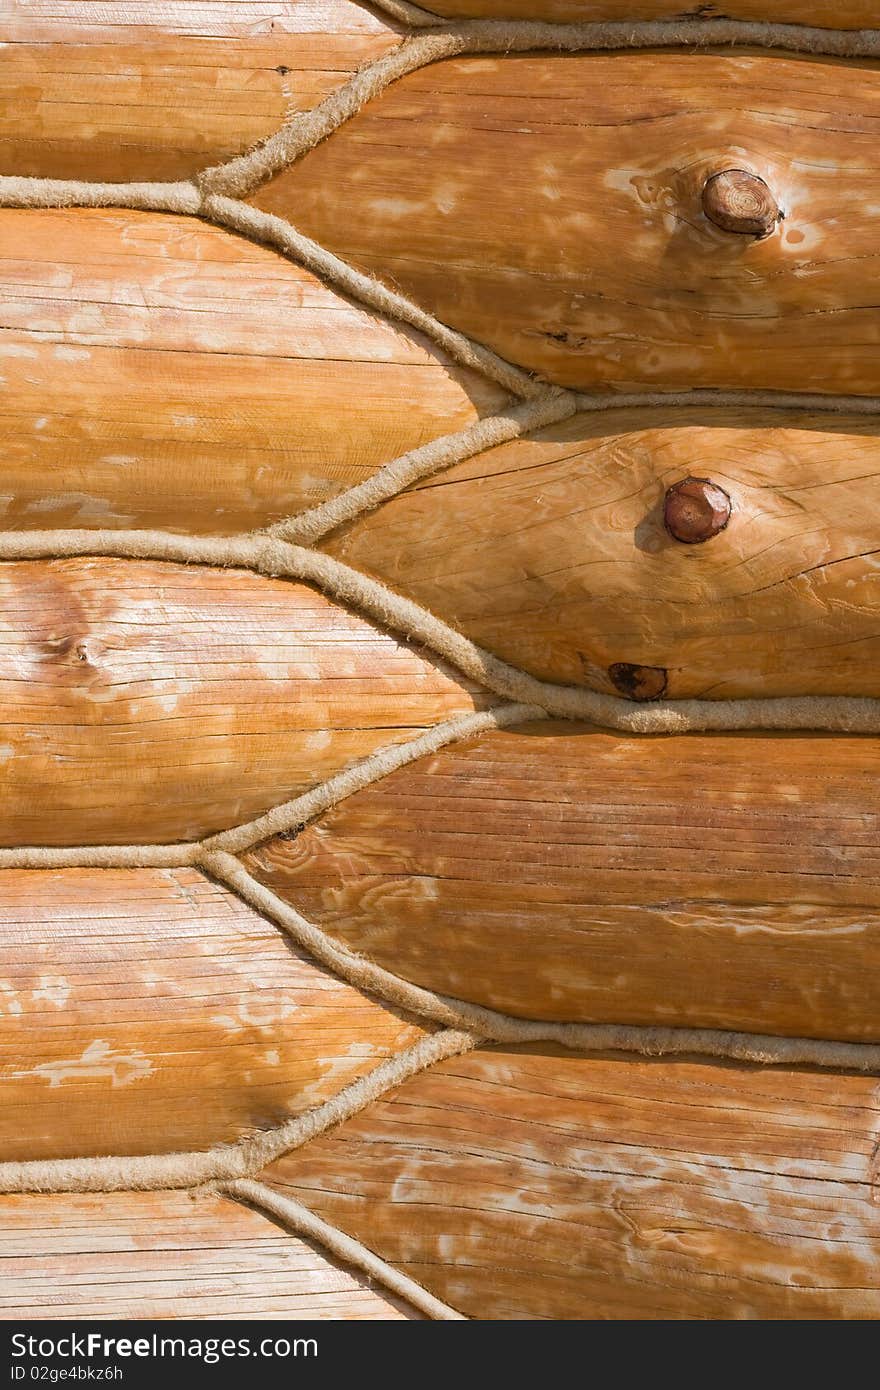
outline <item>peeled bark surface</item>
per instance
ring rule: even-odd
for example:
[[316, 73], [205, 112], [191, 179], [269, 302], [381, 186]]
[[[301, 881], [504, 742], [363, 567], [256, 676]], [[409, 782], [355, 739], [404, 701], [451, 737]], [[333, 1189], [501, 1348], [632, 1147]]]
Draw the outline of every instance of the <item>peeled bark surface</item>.
[[195, 870], [98, 870], [0, 871], [0, 1076], [5, 1103], [0, 1108], [0, 1161], [157, 1153], [232, 1144], [322, 1103], [395, 1051], [417, 1040], [424, 1030], [326, 972], [292, 946], [274, 926]]
[[701, 1062], [581, 1056], [547, 1050], [493, 1050], [449, 1061], [408, 1082], [394, 1095], [268, 1169], [264, 1179], [358, 1237], [460, 1311], [481, 1319], [876, 1319], [880, 1313], [876, 1273], [880, 1247], [880, 1222], [874, 1165], [878, 1133], [877, 1078]]
[[[256, 205], [292, 219], [301, 230], [412, 295], [442, 319], [553, 382], [586, 390], [709, 387], [877, 394], [880, 327], [870, 291], [880, 251], [874, 201], [880, 166], [875, 126], [880, 115], [880, 65], [761, 52], [700, 50], [485, 56], [436, 63], [398, 81], [316, 149], [253, 195]], [[701, 190], [710, 176], [735, 167], [764, 179], [785, 217], [764, 240], [720, 230], [702, 213]]]

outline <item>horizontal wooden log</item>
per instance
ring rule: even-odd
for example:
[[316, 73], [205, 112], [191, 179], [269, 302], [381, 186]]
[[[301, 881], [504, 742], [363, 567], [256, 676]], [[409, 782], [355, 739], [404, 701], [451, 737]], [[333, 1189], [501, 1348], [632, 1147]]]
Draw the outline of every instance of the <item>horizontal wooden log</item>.
[[[616, 693], [715, 698], [764, 695], [880, 694], [880, 646], [876, 618], [880, 588], [880, 428], [872, 417], [702, 407], [688, 411], [626, 410], [579, 416], [456, 466], [328, 538], [325, 547], [348, 563], [383, 577], [492, 651], [544, 678]], [[664, 504], [668, 489], [695, 475], [726, 493], [730, 520], [702, 544], [682, 543], [669, 533]], [[658, 686], [642, 693], [620, 679], [617, 663], [658, 668]]]
[[214, 0], [194, 6], [146, 0], [110, 5], [87, 0], [9, 0], [4, 7], [4, 61], [0, 76], [0, 161], [4, 174], [114, 181], [181, 178], [235, 155], [275, 132], [292, 113], [307, 110], [339, 88], [359, 66], [384, 54], [400, 40], [395, 27], [351, 0], [285, 0], [281, 3]]
[[689, 12], [682, 9], [682, 0], [431, 0], [431, 4], [423, 7], [436, 14], [451, 18], [522, 19], [567, 23], [578, 22], [701, 19], [724, 18], [854, 29], [874, 27], [877, 16], [872, 0], [725, 0], [721, 3], [700, 4]]
[[0, 371], [4, 379], [0, 521], [5, 527], [88, 526], [153, 526], [191, 533], [228, 533], [268, 523], [339, 493], [405, 451], [471, 423], [506, 401], [503, 391], [450, 364], [426, 339], [358, 308], [276, 253], [189, 218], [117, 210], [0, 210]]
[[421, 729], [485, 701], [445, 669], [304, 586], [241, 572], [103, 559], [8, 563], [0, 567], [0, 746], [4, 791], [0, 811], [0, 845], [74, 845], [191, 839], [251, 819], [377, 748], [412, 737]]
[[682, 1061], [651, 1061], [497, 1049], [443, 1063], [332, 1132], [275, 1164], [263, 1177], [357, 1237], [462, 1312], [483, 1319], [876, 1319], [879, 1314], [880, 1217], [873, 1166], [878, 1134], [875, 1078]]
[[0, 1320], [57, 1319], [329, 1320], [403, 1319], [421, 1316], [309, 1244], [282, 1231], [259, 1214], [218, 1196], [180, 1192], [78, 1194], [0, 1197]]
[[244, 856], [253, 874], [349, 948], [423, 986], [526, 1018], [693, 1026], [859, 1040], [880, 1040], [880, 811], [876, 790], [880, 769], [877, 740], [857, 737], [745, 735], [633, 738], [560, 723], [492, 733], [421, 760], [341, 803], [294, 839], [276, 839]]
[[81, 870], [0, 872], [0, 1071], [5, 1101], [0, 1110], [0, 1160], [162, 1153], [233, 1143], [323, 1102], [391, 1053], [416, 1041], [423, 1031], [319, 968], [290, 945], [273, 926], [194, 870]]
[[[873, 211], [880, 161], [875, 129], [880, 110], [880, 66], [759, 53], [703, 50], [464, 58], [432, 65], [401, 80], [300, 162], [252, 196], [259, 206], [292, 218], [302, 230], [406, 291], [448, 323], [555, 382], [580, 388], [721, 387], [876, 393], [880, 387], [880, 321], [869, 290], [880, 258], [880, 235]], [[712, 175], [734, 167], [764, 179], [784, 218], [764, 240], [722, 230], [702, 212], [702, 187]]]

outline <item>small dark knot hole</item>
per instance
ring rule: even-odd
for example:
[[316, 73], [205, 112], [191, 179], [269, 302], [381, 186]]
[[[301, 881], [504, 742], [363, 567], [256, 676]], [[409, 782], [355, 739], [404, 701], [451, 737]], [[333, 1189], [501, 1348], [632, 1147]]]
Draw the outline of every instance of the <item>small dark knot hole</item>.
[[649, 701], [661, 698], [667, 689], [667, 671], [663, 668], [647, 666], [624, 662], [615, 662], [608, 667], [608, 674], [616, 689], [627, 698], [636, 701]]

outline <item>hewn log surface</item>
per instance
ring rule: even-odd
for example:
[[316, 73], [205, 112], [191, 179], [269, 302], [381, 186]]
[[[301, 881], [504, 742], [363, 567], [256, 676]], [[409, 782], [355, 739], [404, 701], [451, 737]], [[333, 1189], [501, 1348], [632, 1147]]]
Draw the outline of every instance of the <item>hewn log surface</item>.
[[341, 803], [294, 839], [277, 839], [244, 856], [255, 875], [348, 947], [429, 988], [527, 1017], [703, 1026], [862, 1040], [880, 1038], [880, 875], [877, 740], [857, 737], [747, 735], [629, 738], [560, 723], [492, 733], [421, 760]]
[[345, 0], [215, 0], [197, 4], [142, 0], [111, 5], [84, 0], [4, 0], [3, 23], [4, 59], [0, 77], [0, 172], [36, 176], [116, 181], [180, 178], [237, 154], [276, 131], [290, 114], [309, 109], [341, 86], [360, 65], [384, 54], [400, 40], [395, 28], [362, 5]]
[[0, 1197], [0, 1320], [51, 1319], [101, 1319], [346, 1320], [420, 1318], [415, 1312], [305, 1242], [281, 1230], [259, 1214], [212, 1195], [175, 1192]]
[[572, 22], [702, 19], [725, 18], [857, 29], [873, 27], [878, 16], [873, 0], [723, 0], [722, 4], [702, 3], [689, 8], [679, 0], [433, 0], [421, 7], [435, 14], [451, 18], [510, 19], [527, 19], [555, 22]]
[[86, 210], [4, 210], [0, 212], [0, 369], [4, 382], [0, 519], [5, 526], [154, 526], [184, 532], [232, 532], [267, 523], [332, 496], [407, 450], [468, 424], [504, 403], [505, 394], [474, 374], [453, 367], [424, 339], [353, 304], [275, 253], [190, 218], [122, 211]]
[[699, 1319], [876, 1319], [880, 1314], [876, 1272], [880, 1249], [880, 1218], [873, 1167], [878, 1134], [877, 1078], [688, 1061], [644, 1060], [497, 1049], [450, 1061], [406, 1083], [397, 1093], [268, 1169], [267, 1179], [359, 1238], [460, 1310], [478, 1318]]
[[100, 559], [61, 560], [0, 565], [0, 747], [4, 792], [0, 809], [0, 844], [76, 845], [193, 839], [260, 814], [374, 749], [413, 736], [424, 727], [485, 702], [434, 662], [302, 585], [233, 571]]
[[[880, 66], [761, 53], [699, 50], [464, 58], [432, 65], [399, 81], [309, 155], [252, 196], [257, 205], [293, 218], [299, 228], [400, 287], [445, 320], [555, 382], [583, 388], [705, 386], [877, 393], [880, 322], [870, 292], [880, 251], [874, 202], [880, 167], [876, 129], [880, 108]], [[764, 178], [785, 217], [777, 231], [762, 240], [721, 231], [702, 213], [701, 192], [708, 177], [734, 167]]]
[[233, 1143], [325, 1100], [390, 1054], [421, 1037], [421, 1029], [327, 973], [296, 951], [271, 924], [194, 870], [85, 870], [0, 872], [0, 1068], [4, 1102], [0, 1110], [0, 1160], [159, 1153]]
[[[820, 694], [880, 694], [880, 641], [877, 630], [880, 535], [880, 438], [871, 417], [703, 408], [689, 411], [629, 410], [577, 417], [456, 466], [329, 537], [324, 547], [348, 563], [383, 577], [492, 651], [544, 678], [615, 692], [609, 666], [622, 662], [665, 670], [669, 698]], [[725, 528], [701, 544], [681, 544], [663, 524], [666, 491], [689, 476], [708, 479], [730, 497], [730, 516]]]
[[[880, 315], [877, 310], [880, 63], [699, 46], [696, 50], [487, 54], [436, 63], [397, 82], [251, 199], [545, 381], [591, 391], [712, 387], [880, 395]], [[629, 738], [585, 725], [542, 721], [450, 746], [353, 795], [306, 826], [240, 855], [253, 875], [348, 949], [415, 984], [527, 1018], [692, 1026], [879, 1042], [880, 872], [877, 739], [803, 734]], [[487, 1045], [416, 1076], [261, 1174], [468, 1316], [492, 1319], [880, 1319], [879, 1079], [855, 1073]], [[318, 541], [328, 552], [419, 602], [488, 650], [543, 678], [637, 698], [879, 694], [877, 426], [867, 414], [704, 408], [590, 413], [462, 463]], [[0, 210], [0, 384], [4, 389], [0, 524], [6, 529], [151, 527], [216, 536], [263, 526], [334, 496], [403, 453], [507, 407], [503, 391], [275, 253], [192, 217], [74, 208]], [[368, 754], [497, 698], [305, 585], [235, 570], [90, 557], [0, 564], [0, 847], [187, 841], [250, 820]], [[320, 1104], [431, 1028], [318, 968], [273, 923], [198, 870], [133, 868], [0, 871], [0, 1161], [162, 1154], [237, 1143]], [[0, 82], [0, 173], [109, 181], [189, 178], [263, 140], [398, 43], [407, 27], [360, 0], [8, 1]], [[413, 1312], [260, 1214], [203, 1192], [0, 1198], [0, 1317], [405, 1318]], [[653, 0], [435, 0], [445, 17], [574, 20], [713, 17]], [[877, 23], [867, 0], [730, 0], [725, 16], [853, 28]]]

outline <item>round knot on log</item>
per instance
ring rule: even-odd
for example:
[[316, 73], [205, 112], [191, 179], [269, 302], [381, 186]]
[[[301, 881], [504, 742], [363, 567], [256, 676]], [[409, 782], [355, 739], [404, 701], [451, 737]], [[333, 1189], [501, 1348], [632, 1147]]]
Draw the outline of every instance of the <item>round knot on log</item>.
[[727, 526], [732, 510], [730, 497], [720, 486], [705, 478], [688, 477], [667, 489], [664, 501], [664, 524], [669, 534], [676, 540], [685, 544], [698, 544], [707, 541], [718, 534]]
[[730, 169], [717, 173], [708, 179], [702, 190], [702, 207], [707, 218], [724, 231], [761, 238], [769, 236], [783, 215], [768, 185], [758, 176], [741, 169]]

